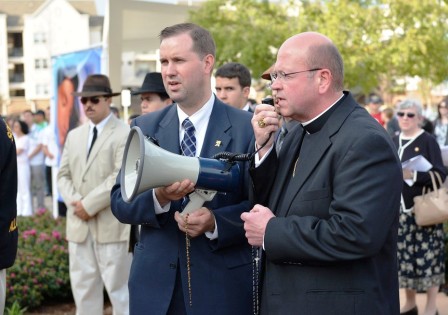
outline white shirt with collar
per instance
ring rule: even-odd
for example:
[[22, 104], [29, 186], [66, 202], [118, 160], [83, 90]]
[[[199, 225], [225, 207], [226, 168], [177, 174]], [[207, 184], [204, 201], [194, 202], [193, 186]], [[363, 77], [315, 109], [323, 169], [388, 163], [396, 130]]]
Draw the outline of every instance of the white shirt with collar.
[[[181, 142], [184, 136], [185, 130], [182, 125], [182, 122], [187, 118], [189, 118], [195, 128], [196, 146], [196, 152], [195, 156], [199, 157], [201, 151], [203, 146], [211, 114], [213, 109], [213, 105], [215, 101], [215, 96], [212, 92], [210, 99], [196, 112], [193, 115], [189, 116], [177, 105], [177, 112], [179, 120], [179, 138]], [[153, 197], [155, 209], [155, 213], [160, 214], [168, 212], [171, 206], [171, 202], [162, 207], [158, 201], [155, 194], [155, 190], [153, 190]], [[217, 225], [215, 219], [215, 228], [214, 232], [205, 232], [205, 235], [210, 239], [216, 239], [218, 236], [218, 232]]]
[[89, 150], [93, 137], [93, 130], [95, 126], [97, 129], [97, 138], [99, 137], [105, 126], [112, 115], [112, 113], [111, 112], [108, 116], [99, 123], [96, 126], [94, 123], [89, 120], [89, 136], [87, 144], [87, 152], [89, 152]]

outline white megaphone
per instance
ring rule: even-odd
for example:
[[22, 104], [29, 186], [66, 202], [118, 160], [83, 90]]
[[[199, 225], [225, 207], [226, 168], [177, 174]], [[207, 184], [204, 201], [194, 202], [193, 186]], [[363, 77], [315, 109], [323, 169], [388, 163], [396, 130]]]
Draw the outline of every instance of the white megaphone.
[[139, 127], [135, 126], [131, 130], [127, 140], [122, 162], [121, 175], [121, 191], [122, 197], [125, 202], [130, 202], [139, 194], [143, 192], [157, 187], [166, 186], [178, 181], [188, 179], [195, 183], [195, 191], [189, 195], [190, 200], [188, 204], [181, 213], [189, 213], [201, 207], [205, 201], [211, 201], [217, 192], [230, 192], [239, 190], [239, 180], [240, 172], [238, 164], [221, 160], [193, 157], [188, 157], [172, 153], [161, 148], [145, 137]]

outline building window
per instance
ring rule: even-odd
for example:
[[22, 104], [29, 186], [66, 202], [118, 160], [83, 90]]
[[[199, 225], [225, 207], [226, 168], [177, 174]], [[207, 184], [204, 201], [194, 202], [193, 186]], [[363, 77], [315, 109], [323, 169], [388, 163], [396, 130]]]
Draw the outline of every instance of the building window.
[[47, 59], [35, 59], [35, 69], [46, 69], [48, 68], [48, 64]]
[[36, 95], [48, 95], [49, 93], [49, 89], [47, 85], [43, 84], [37, 84], [36, 87], [35, 92], [36, 90]]
[[46, 34], [43, 32], [38, 32], [34, 33], [34, 43], [37, 44], [42, 44], [46, 43]]

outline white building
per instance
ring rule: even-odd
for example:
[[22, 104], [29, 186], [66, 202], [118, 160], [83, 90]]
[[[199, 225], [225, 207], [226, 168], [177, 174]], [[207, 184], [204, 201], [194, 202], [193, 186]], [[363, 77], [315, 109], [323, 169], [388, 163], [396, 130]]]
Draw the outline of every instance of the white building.
[[31, 0], [27, 1], [7, 0], [0, 0], [0, 115], [16, 114], [26, 109], [43, 109], [49, 106], [52, 95], [51, 58], [64, 53], [82, 50], [94, 46], [103, 46], [103, 73], [108, 74], [114, 91], [127, 87], [136, 87], [141, 85], [146, 71], [160, 71], [157, 63], [159, 42], [158, 35], [164, 27], [186, 21], [191, 5], [203, 1], [166, 1], [162, 0], [158, 2], [137, 0], [49, 0], [45, 1]]
[[98, 45], [102, 30], [94, 27], [94, 22], [98, 19], [95, 15], [95, 2], [84, 2], [76, 8], [66, 0], [49, 0], [45, 1], [0, 1], [0, 69], [7, 69], [0, 72], [0, 113], [3, 115], [20, 112], [25, 109], [35, 110], [39, 108], [44, 108], [49, 105], [49, 100], [52, 94], [51, 87], [51, 57], [60, 54], [76, 50], [86, 49], [96, 41]]

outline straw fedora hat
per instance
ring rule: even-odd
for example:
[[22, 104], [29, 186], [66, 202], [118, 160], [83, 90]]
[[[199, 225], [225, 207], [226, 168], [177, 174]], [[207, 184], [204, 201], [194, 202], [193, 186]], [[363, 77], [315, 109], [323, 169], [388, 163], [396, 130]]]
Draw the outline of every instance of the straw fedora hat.
[[95, 74], [87, 77], [85, 81], [81, 92], [73, 92], [72, 95], [77, 96], [91, 97], [96, 96], [110, 96], [108, 97], [116, 96], [122, 94], [119, 92], [113, 92], [110, 86], [110, 82], [108, 77], [104, 75], [100, 74]]

